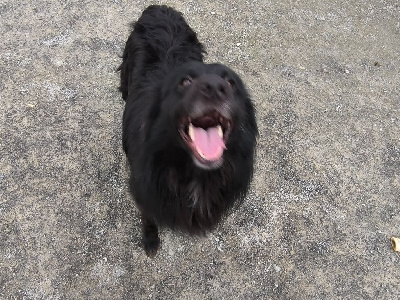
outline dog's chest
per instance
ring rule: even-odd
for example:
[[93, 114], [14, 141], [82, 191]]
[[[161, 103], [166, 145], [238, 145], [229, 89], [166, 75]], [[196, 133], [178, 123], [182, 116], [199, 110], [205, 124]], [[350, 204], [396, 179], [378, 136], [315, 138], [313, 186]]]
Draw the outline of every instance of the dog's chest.
[[201, 176], [192, 178], [188, 181], [182, 179], [182, 177], [177, 176], [177, 173], [170, 170], [169, 177], [169, 185], [171, 196], [181, 203], [185, 207], [192, 209], [202, 209], [206, 206], [223, 201], [221, 192], [225, 187], [221, 184], [226, 182], [219, 177]]
[[195, 180], [193, 180], [188, 186], [188, 190], [187, 192], [189, 201], [189, 205], [193, 207], [197, 205], [201, 200], [204, 196], [203, 188], [203, 184]]

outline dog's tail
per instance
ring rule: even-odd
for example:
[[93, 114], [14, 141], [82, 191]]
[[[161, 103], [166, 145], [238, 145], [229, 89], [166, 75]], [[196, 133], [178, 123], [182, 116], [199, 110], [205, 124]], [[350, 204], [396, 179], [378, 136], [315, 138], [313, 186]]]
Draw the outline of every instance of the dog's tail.
[[167, 6], [152, 5], [147, 8], [137, 22], [132, 25], [133, 30], [126, 43], [123, 55], [123, 62], [119, 68], [121, 79], [120, 90], [125, 101], [128, 97], [129, 91], [132, 85], [140, 81], [139, 78], [147, 78], [151, 75], [161, 72], [166, 73], [178, 64], [192, 60], [203, 61], [203, 55], [205, 51], [202, 44], [198, 41], [196, 33], [192, 30], [186, 22], [181, 13]]

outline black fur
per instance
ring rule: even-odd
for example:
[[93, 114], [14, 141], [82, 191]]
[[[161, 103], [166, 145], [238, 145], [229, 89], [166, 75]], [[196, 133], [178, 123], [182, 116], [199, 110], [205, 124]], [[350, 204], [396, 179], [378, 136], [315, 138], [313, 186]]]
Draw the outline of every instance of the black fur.
[[[244, 199], [253, 173], [253, 160], [257, 130], [253, 106], [244, 86], [238, 75], [224, 65], [203, 63], [204, 50], [195, 33], [187, 24], [180, 13], [166, 6], [150, 6], [143, 13], [139, 20], [133, 26], [133, 30], [126, 44], [120, 69], [121, 79], [120, 91], [126, 103], [123, 119], [123, 144], [130, 166], [130, 189], [142, 214], [143, 228], [143, 243], [148, 256], [155, 256], [160, 243], [157, 225], [166, 226], [193, 234], [203, 234], [213, 229], [234, 204]], [[189, 137], [188, 129], [191, 124], [205, 129], [216, 128], [218, 122], [224, 131], [225, 150], [222, 155], [212, 159], [201, 156], [194, 143]]]

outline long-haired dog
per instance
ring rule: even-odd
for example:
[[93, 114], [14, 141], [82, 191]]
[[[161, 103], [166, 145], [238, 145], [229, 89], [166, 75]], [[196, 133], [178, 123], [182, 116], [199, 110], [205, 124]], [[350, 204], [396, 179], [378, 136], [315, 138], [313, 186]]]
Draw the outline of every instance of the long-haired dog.
[[123, 118], [123, 147], [130, 165], [130, 189], [141, 213], [143, 225], [143, 244], [147, 255], [151, 257], [155, 255], [159, 247], [158, 226], [166, 226], [193, 234], [204, 234], [214, 228], [234, 205], [244, 199], [253, 174], [253, 161], [257, 132], [257, 128], [253, 104], [239, 76], [227, 67], [220, 64], [203, 64], [204, 48], [197, 38], [196, 34], [188, 25], [181, 14], [170, 7], [153, 5], [147, 8], [137, 22], [132, 25], [133, 29], [126, 43], [123, 55], [123, 62], [119, 68], [121, 77], [120, 91], [126, 103]]

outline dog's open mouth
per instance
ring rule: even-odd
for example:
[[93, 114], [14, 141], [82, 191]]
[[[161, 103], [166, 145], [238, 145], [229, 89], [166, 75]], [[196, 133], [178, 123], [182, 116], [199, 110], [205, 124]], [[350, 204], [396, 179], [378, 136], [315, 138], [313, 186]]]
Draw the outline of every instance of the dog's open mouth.
[[192, 151], [196, 159], [202, 164], [209, 165], [221, 161], [223, 153], [226, 148], [226, 142], [231, 131], [232, 121], [224, 117], [218, 111], [210, 111], [199, 117], [195, 118], [188, 117], [182, 120], [181, 124], [179, 126], [179, 131], [184, 141]]

